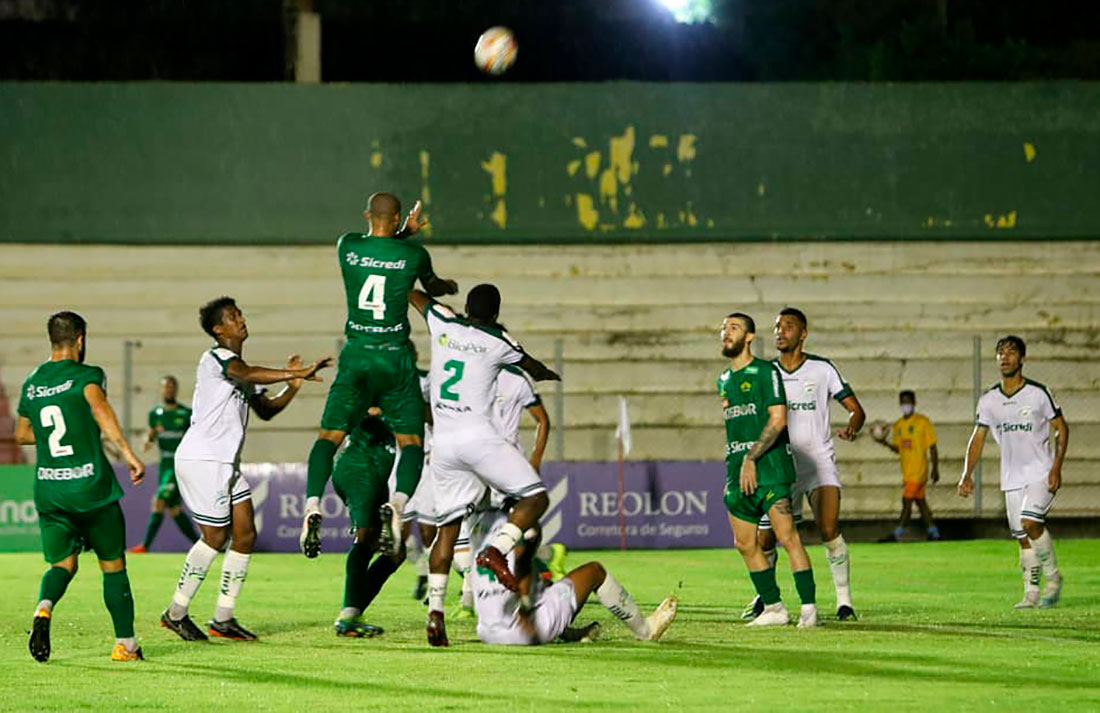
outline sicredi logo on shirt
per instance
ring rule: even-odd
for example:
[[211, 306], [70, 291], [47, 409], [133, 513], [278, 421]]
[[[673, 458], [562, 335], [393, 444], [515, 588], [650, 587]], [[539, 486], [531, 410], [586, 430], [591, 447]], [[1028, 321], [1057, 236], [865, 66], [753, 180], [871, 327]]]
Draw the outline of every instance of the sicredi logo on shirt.
[[369, 256], [360, 256], [354, 252], [348, 252], [345, 259], [349, 265], [356, 266], [390, 270], [401, 270], [405, 268], [407, 263], [405, 259], [394, 261], [386, 261], [378, 260]]
[[50, 397], [64, 392], [70, 389], [74, 382], [70, 379], [63, 383], [52, 387], [48, 387], [28, 385], [26, 396], [29, 399]]

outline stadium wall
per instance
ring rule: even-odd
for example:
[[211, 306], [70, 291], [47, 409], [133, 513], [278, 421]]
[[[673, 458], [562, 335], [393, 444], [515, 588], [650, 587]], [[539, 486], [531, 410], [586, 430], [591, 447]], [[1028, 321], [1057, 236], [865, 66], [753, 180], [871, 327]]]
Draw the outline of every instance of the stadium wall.
[[375, 85], [193, 84], [157, 83], [12, 83], [0, 85], [0, 242], [179, 244], [330, 244], [334, 235], [355, 225], [367, 192], [384, 188], [428, 203], [438, 243], [575, 243], [830, 239], [897, 240], [1095, 238], [1100, 232], [1100, 91], [1095, 83], [941, 84], [567, 84]]

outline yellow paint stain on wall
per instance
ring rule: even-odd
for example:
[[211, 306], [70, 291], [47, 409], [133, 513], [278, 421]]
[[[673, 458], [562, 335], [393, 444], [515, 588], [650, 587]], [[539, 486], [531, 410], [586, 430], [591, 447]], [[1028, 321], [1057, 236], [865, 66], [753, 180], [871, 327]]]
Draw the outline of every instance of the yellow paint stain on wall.
[[594, 230], [598, 223], [599, 217], [599, 213], [595, 207], [595, 203], [591, 195], [582, 193], [577, 193], [575, 197], [577, 211], [578, 221], [583, 228], [587, 230]]
[[600, 202], [608, 204], [611, 208], [613, 212], [617, 212], [617, 202], [618, 184], [612, 168], [607, 168], [601, 173], [598, 188]]
[[757, 186], [757, 195], [762, 198], [766, 193], [766, 187], [763, 182], [759, 182]]
[[673, 169], [673, 165], [670, 163], [665, 163], [662, 168], [662, 175], [666, 176], [670, 175]]
[[656, 224], [658, 229], [662, 229], [666, 227], [666, 221], [665, 217], [663, 213], [659, 212], [656, 219]]
[[507, 211], [505, 201], [504, 199], [499, 199], [495, 208], [490, 215], [490, 219], [502, 230], [506, 228], [507, 218]]
[[1023, 142], [1023, 148], [1026, 162], [1030, 163], [1034, 161], [1036, 157], [1036, 150], [1034, 145], [1030, 142]]
[[628, 214], [623, 222], [623, 227], [629, 229], [638, 229], [642, 227], [646, 224], [646, 219], [643, 213], [637, 207], [633, 202], [629, 204]]
[[419, 152], [419, 159], [421, 170], [421, 178], [425, 180], [429, 179], [430, 167], [430, 153], [424, 149]]
[[1013, 210], [1007, 214], [999, 217], [997, 223], [997, 228], [1014, 228], [1016, 225], [1017, 212]]
[[373, 151], [370, 158], [370, 163], [372, 167], [376, 169], [381, 167], [383, 160], [383, 154], [379, 151]]
[[622, 136], [613, 136], [610, 140], [610, 152], [609, 159], [610, 165], [620, 183], [625, 184], [629, 182], [632, 172], [632, 157], [635, 145], [635, 129], [633, 125], [628, 125]]
[[689, 227], [696, 227], [699, 221], [693, 211], [692, 203], [688, 201], [687, 206], [685, 213], [686, 222]]
[[584, 138], [579, 136], [577, 137], [573, 137], [572, 141], [573, 145], [579, 148], [587, 148], [588, 144]]
[[712, 219], [707, 219], [706, 222], [706, 228], [711, 229], [715, 227], [715, 221]]
[[585, 169], [586, 175], [590, 178], [595, 178], [599, 170], [601, 155], [599, 151], [593, 151], [585, 156]]
[[505, 195], [507, 187], [507, 156], [498, 152], [494, 152], [488, 161], [482, 161], [481, 166], [483, 170], [490, 174], [493, 195], [498, 197]]
[[686, 134], [679, 137], [677, 149], [677, 159], [681, 162], [687, 162], [695, 159], [697, 154], [695, 143], [697, 139], [696, 135], [690, 134]]
[[566, 165], [566, 171], [569, 176], [575, 176], [580, 167], [583, 162], [579, 159], [569, 161]]
[[649, 148], [661, 148], [668, 147], [669, 143], [667, 135], [656, 134], [649, 137]]

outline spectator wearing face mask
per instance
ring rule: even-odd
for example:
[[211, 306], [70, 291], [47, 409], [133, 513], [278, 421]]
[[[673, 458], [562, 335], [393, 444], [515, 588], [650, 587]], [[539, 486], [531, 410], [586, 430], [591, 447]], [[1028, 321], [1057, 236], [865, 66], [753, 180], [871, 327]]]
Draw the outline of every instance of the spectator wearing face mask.
[[879, 540], [885, 542], [897, 542], [903, 538], [908, 528], [913, 504], [919, 508], [921, 518], [927, 528], [928, 540], [940, 540], [940, 533], [934, 522], [931, 510], [926, 500], [926, 487], [930, 474], [933, 485], [939, 481], [937, 440], [933, 425], [927, 417], [915, 411], [916, 397], [912, 390], [904, 390], [899, 393], [899, 403], [902, 416], [878, 441], [899, 455], [903, 486], [901, 517], [894, 531]]

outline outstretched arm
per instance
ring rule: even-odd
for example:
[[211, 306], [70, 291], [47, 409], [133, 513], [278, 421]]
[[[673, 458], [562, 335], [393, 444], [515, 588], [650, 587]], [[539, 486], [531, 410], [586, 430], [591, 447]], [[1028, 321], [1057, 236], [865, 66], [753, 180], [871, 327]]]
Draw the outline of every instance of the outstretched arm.
[[333, 361], [332, 357], [325, 357], [305, 367], [276, 369], [259, 366], [252, 366], [237, 358], [233, 359], [226, 364], [226, 373], [232, 379], [250, 384], [263, 385], [296, 380], [323, 381], [316, 375], [318, 371], [331, 365]]
[[515, 365], [527, 373], [536, 381], [561, 381], [561, 377], [556, 373], [540, 361], [529, 355], [525, 354], [520, 362]]
[[[303, 378], [297, 378], [289, 381], [286, 387], [273, 397], [269, 397], [265, 394], [256, 394], [249, 399], [250, 406], [262, 420], [270, 420], [288, 406], [300, 389], [303, 382]], [[301, 369], [301, 357], [295, 354], [288, 358], [287, 370], [293, 370]]]
[[847, 427], [837, 431], [837, 436], [841, 439], [847, 441], [853, 441], [865, 422], [867, 416], [856, 395], [852, 394], [844, 398], [840, 402], [849, 413], [849, 421]]
[[433, 300], [428, 294], [423, 291], [416, 289], [408, 291], [408, 301], [421, 316], [425, 316], [428, 308], [431, 304]]
[[989, 429], [986, 425], [977, 424], [969, 441], [963, 473], [957, 487], [958, 494], [962, 497], [969, 497], [974, 491], [973, 472], [979, 462], [984, 446], [984, 442]]
[[107, 400], [104, 392], [98, 384], [88, 384], [84, 389], [83, 393], [91, 409], [94, 418], [103, 436], [117, 448], [128, 466], [132, 483], [136, 485], [142, 481], [144, 476], [144, 464], [134, 453], [125, 438], [120, 427], [115, 413]]

